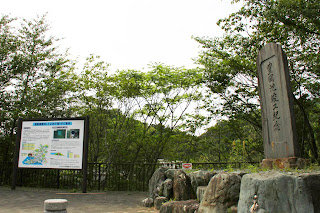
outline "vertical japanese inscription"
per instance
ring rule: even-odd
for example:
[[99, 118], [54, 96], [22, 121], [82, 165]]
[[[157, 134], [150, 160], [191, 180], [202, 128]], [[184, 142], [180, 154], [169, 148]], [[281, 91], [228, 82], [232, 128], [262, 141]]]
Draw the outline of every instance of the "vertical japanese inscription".
[[279, 99], [278, 92], [275, 82], [273, 70], [273, 65], [270, 61], [267, 66], [268, 76], [269, 87], [269, 91], [271, 95], [271, 101], [270, 99], [272, 106], [273, 128], [275, 131], [279, 131], [280, 129], [280, 123], [279, 106], [278, 108], [279, 103]]
[[276, 151], [275, 150], [280, 143], [287, 142], [287, 138], [283, 133], [283, 131], [286, 131], [285, 125], [286, 125], [285, 121], [286, 113], [285, 106], [288, 104], [284, 98], [286, 92], [282, 82], [283, 78], [281, 78], [281, 72], [279, 67], [279, 63], [276, 62], [280, 59], [275, 55], [273, 55], [266, 59], [262, 62], [260, 67], [262, 71], [261, 76], [261, 85], [263, 92], [263, 102], [260, 104], [263, 109], [264, 119], [267, 120], [265, 127], [268, 133], [268, 144], [273, 144], [272, 151]]

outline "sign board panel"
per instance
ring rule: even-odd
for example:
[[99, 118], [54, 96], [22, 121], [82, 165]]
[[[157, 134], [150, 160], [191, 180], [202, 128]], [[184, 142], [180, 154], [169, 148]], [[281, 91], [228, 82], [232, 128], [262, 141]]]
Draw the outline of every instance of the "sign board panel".
[[192, 168], [192, 163], [182, 163], [182, 167], [183, 169], [187, 169], [191, 170]]
[[18, 168], [42, 168], [65, 169], [82, 169], [83, 158], [85, 122], [84, 119], [75, 120], [72, 119], [68, 120], [22, 120], [21, 133], [18, 163]]

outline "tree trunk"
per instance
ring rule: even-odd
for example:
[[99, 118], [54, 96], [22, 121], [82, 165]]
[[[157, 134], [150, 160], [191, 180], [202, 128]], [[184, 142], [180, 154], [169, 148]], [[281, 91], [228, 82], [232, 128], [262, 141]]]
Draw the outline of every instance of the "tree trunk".
[[314, 157], [317, 162], [319, 163], [318, 155], [318, 151], [316, 143], [313, 129], [311, 125], [308, 117], [304, 109], [304, 108], [300, 102], [293, 96], [296, 102], [303, 114], [304, 120], [304, 124], [309, 130], [309, 132], [311, 140], [311, 150]]

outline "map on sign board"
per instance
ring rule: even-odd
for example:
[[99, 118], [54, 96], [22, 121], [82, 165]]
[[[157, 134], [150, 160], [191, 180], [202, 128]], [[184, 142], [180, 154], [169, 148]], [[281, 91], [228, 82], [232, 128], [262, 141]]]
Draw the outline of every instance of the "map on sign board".
[[23, 168], [47, 168], [70, 169], [82, 169], [83, 141], [84, 143], [84, 120], [58, 120], [54, 121], [22, 121], [21, 136], [19, 154], [18, 167]]

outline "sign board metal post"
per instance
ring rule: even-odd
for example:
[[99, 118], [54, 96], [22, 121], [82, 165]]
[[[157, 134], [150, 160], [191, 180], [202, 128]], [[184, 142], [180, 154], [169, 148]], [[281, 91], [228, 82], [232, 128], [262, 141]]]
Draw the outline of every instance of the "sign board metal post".
[[14, 190], [16, 188], [17, 176], [18, 161], [19, 155], [19, 148], [21, 136], [21, 133], [22, 119], [19, 118], [18, 121], [18, 128], [16, 140], [16, 144], [15, 149], [13, 162], [12, 179], [11, 190]]
[[83, 175], [82, 192], [85, 193], [87, 192], [87, 174], [88, 156], [88, 150], [89, 132], [89, 117], [87, 117], [85, 118], [84, 135], [83, 154], [83, 164], [82, 169]]

